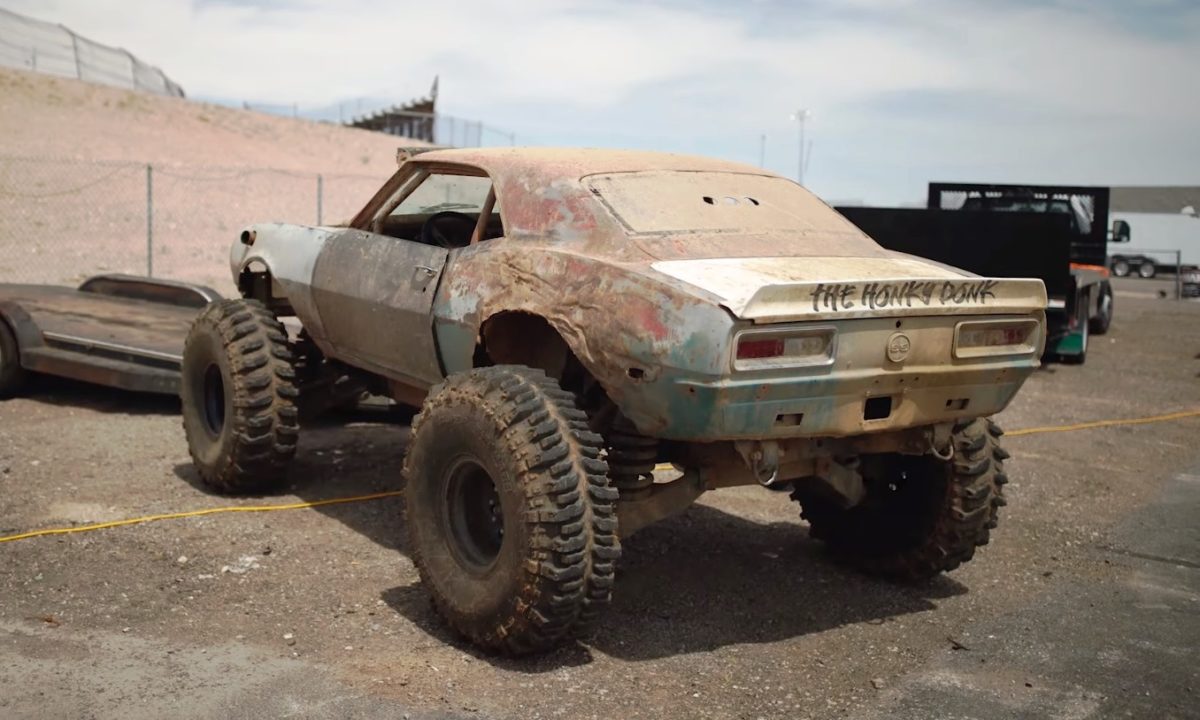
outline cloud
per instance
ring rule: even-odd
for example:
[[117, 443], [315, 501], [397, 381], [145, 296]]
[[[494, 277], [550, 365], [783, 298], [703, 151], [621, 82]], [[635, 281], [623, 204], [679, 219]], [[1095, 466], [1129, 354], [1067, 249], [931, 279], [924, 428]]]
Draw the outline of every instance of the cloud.
[[797, 146], [789, 113], [802, 106], [813, 110], [811, 184], [828, 196], [892, 200], [921, 197], [925, 180], [944, 177], [1113, 183], [1196, 182], [1200, 144], [1193, 129], [1200, 121], [1194, 71], [1200, 64], [1200, 11], [1194, 3], [1171, 0], [957, 0], [767, 0], [738, 4], [712, 0], [641, 2], [630, 0], [451, 0], [441, 3], [287, 0], [16, 0], [14, 10], [66, 24], [82, 34], [120, 46], [161, 67], [193, 95], [312, 106], [363, 96], [401, 100], [425, 93], [434, 74], [441, 76], [443, 110], [513, 129], [521, 142], [637, 146], [701, 152], [757, 162], [760, 135], [768, 134], [768, 166], [793, 173]]

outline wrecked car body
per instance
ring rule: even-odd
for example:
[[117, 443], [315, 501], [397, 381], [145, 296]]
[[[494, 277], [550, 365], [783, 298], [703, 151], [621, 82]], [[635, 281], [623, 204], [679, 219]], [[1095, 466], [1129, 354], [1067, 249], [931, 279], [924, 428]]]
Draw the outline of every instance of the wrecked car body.
[[[985, 278], [884, 249], [806, 190], [764, 170], [721, 161], [657, 153], [587, 150], [481, 149], [433, 151], [409, 158], [345, 228], [260, 223], [245, 230], [231, 248], [231, 268], [244, 298], [211, 318], [185, 387], [185, 426], [202, 476], [230, 491], [281, 475], [295, 447], [289, 406], [337, 380], [422, 408], [407, 461], [410, 537], [424, 579], [450, 624], [485, 647], [517, 652], [540, 649], [590, 624], [608, 597], [620, 536], [680, 511], [707, 489], [753, 483], [793, 493], [818, 537], [863, 569], [895, 577], [920, 577], [956, 567], [986, 541], [1004, 497], [999, 429], [986, 418], [1004, 408], [1037, 365], [1044, 341], [1046, 291], [1039, 280]], [[271, 393], [256, 399], [285, 411], [269, 423], [277, 451], [249, 473], [225, 431], [225, 418], [236, 419], [236, 356], [220, 349], [219, 328], [251, 315], [244, 332], [273, 339]], [[453, 446], [454, 428], [477, 420], [460, 414], [467, 397], [506, 439], [522, 421], [521, 398], [543, 398], [534, 446], [564, 447], [543, 467], [517, 448]], [[562, 539], [570, 578], [551, 588], [503, 584], [547, 549], [533, 540], [541, 534]], [[281, 341], [275, 317], [296, 316], [304, 332]], [[462, 600], [467, 587], [494, 599], [483, 608]], [[558, 495], [526, 477], [537, 466]], [[574, 598], [561, 607], [546, 599], [556, 592]], [[445, 466], [445, 456], [474, 458]], [[565, 496], [571, 507], [547, 511]], [[542, 567], [539, 578], [561, 574]]]

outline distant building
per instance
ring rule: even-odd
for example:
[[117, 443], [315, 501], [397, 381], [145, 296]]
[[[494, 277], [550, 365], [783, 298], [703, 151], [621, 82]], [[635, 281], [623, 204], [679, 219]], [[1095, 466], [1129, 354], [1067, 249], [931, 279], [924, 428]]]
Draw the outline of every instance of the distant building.
[[436, 144], [435, 131], [437, 123], [436, 104], [438, 93], [438, 81], [436, 77], [428, 96], [390, 107], [350, 120], [347, 125], [358, 128], [376, 131]]
[[1127, 186], [1112, 188], [1110, 205], [1112, 211], [1151, 213], [1179, 213], [1189, 206], [1195, 210], [1200, 209], [1200, 186]]

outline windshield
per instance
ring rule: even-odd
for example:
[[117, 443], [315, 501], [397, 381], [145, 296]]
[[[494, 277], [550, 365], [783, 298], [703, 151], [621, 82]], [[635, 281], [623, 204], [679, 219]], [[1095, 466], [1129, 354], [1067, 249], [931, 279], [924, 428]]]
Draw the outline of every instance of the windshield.
[[475, 176], [435, 173], [430, 175], [401, 202], [392, 212], [391, 216], [425, 215], [445, 211], [456, 211], [466, 213], [479, 213], [484, 204], [492, 182], [487, 176]]
[[632, 234], [700, 233], [757, 233], [783, 231], [802, 233], [815, 231], [859, 234], [845, 220], [810, 193], [794, 183], [779, 177], [724, 172], [647, 171], [596, 175], [584, 178], [584, 183]]
[[[1071, 217], [1073, 231], [1085, 235], [1090, 234], [1093, 220], [1093, 198], [1075, 195], [1068, 196], [1064, 195], [1030, 195], [990, 194], [986, 196], [974, 195], [966, 196], [961, 205], [962, 210], [980, 210], [1006, 212], [1024, 212], [1058, 214], [1065, 214]], [[943, 209], [953, 209], [953, 203], [943, 198]]]

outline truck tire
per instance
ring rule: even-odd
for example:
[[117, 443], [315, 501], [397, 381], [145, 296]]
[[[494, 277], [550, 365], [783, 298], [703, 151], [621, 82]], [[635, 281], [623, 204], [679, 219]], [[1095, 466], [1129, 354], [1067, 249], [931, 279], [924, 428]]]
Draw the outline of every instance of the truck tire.
[[827, 497], [805, 494], [798, 488], [792, 496], [802, 504], [802, 517], [810, 523], [810, 536], [825, 543], [835, 557], [870, 574], [905, 581], [922, 580], [956, 568], [973, 558], [976, 548], [988, 543], [991, 531], [997, 524], [999, 508], [1006, 504], [1001, 486], [1008, 482], [1001, 465], [1008, 455], [997, 443], [1002, 430], [989, 419], [982, 418], [957, 422], [952, 439], [954, 453], [949, 461], [931, 455], [915, 456], [894, 454], [862, 457], [862, 470], [868, 493], [859, 504], [846, 510]]
[[491, 366], [452, 376], [432, 390], [415, 420], [405, 463], [405, 514], [410, 554], [438, 612], [454, 630], [484, 649], [512, 655], [546, 650], [564, 640], [588, 633], [609, 601], [619, 549], [615, 509], [617, 491], [609, 486], [606, 463], [601, 457], [603, 438], [589, 430], [585, 413], [577, 408], [574, 397], [541, 371], [519, 366]]
[[1131, 271], [1131, 266], [1129, 261], [1123, 257], [1113, 258], [1111, 265], [1111, 270], [1114, 277], [1125, 277], [1129, 275]]
[[1157, 269], [1155, 263], [1151, 260], [1146, 259], [1142, 261], [1138, 266], [1137, 271], [1140, 278], [1147, 279], [1151, 279], [1155, 277], [1157, 273]]
[[19, 345], [15, 335], [5, 320], [0, 317], [0, 399], [12, 397], [18, 394], [25, 384], [27, 373], [20, 364]]
[[1106, 281], [1100, 284], [1099, 296], [1096, 315], [1089, 319], [1089, 329], [1092, 334], [1103, 335], [1109, 330], [1114, 313], [1114, 295], [1111, 285]]
[[183, 424], [191, 456], [203, 483], [221, 493], [240, 494], [269, 492], [282, 484], [295, 451], [299, 430], [297, 398], [293, 360], [285, 329], [272, 313], [256, 300], [232, 299], [212, 303], [195, 319], [185, 343], [182, 365], [181, 392]]

